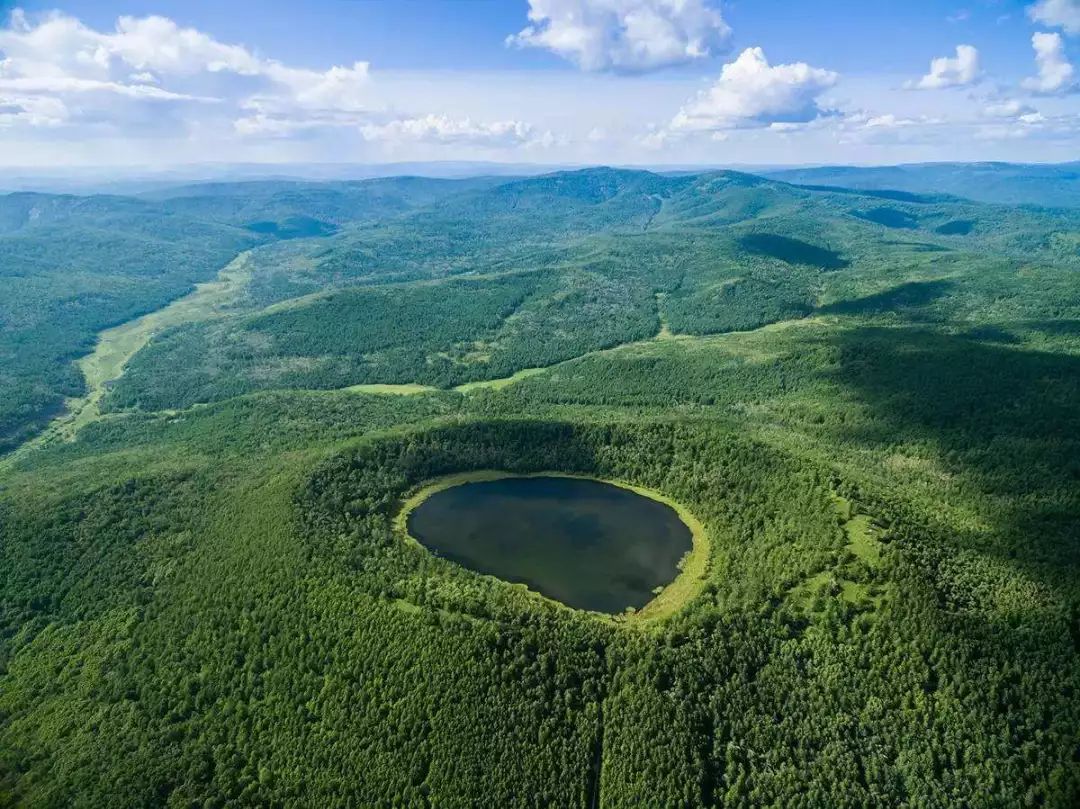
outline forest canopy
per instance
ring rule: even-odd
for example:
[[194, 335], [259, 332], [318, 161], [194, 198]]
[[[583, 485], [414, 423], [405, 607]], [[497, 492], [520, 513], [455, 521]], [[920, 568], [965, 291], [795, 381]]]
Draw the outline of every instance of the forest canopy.
[[[0, 638], [0, 806], [655, 807], [1077, 806], [1080, 788], [1080, 215], [1066, 206], [1038, 209], [932, 193], [917, 178], [891, 189], [828, 186], [838, 175], [792, 175], [803, 186], [737, 172], [680, 173], [592, 169], [537, 177], [444, 181], [399, 178], [351, 183], [228, 183], [175, 188], [134, 197], [0, 196], [0, 271], [10, 290], [0, 308]], [[404, 500], [434, 478], [477, 470], [574, 473], [644, 487], [683, 505], [701, 521], [708, 550], [688, 589], [659, 617], [577, 611], [512, 582], [480, 574], [409, 541], [396, 518]]]

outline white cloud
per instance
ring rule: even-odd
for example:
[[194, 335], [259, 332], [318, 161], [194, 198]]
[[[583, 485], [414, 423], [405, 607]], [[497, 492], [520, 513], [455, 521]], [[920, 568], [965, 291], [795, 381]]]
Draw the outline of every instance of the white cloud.
[[896, 129], [906, 127], [915, 126], [926, 123], [925, 121], [911, 118], [902, 118], [890, 113], [869, 117], [861, 123], [862, 127], [868, 129]]
[[556, 143], [552, 133], [534, 134], [530, 125], [514, 120], [485, 123], [464, 116], [388, 114], [377, 97], [367, 61], [321, 70], [294, 67], [259, 55], [242, 45], [224, 43], [198, 30], [181, 27], [167, 17], [119, 18], [113, 31], [98, 31], [63, 13], [54, 12], [33, 23], [23, 12], [14, 13], [9, 26], [0, 30], [0, 126], [56, 127], [62, 125], [111, 126], [127, 139], [142, 135], [157, 127], [171, 134], [180, 122], [190, 128], [205, 128], [208, 120], [189, 112], [180, 117], [149, 114], [137, 106], [146, 102], [183, 104], [218, 101], [217, 125], [223, 135], [280, 141], [336, 132], [350, 134], [356, 142], [466, 144], [495, 147]]
[[96, 30], [59, 11], [31, 20], [24, 12], [15, 12], [7, 28], [0, 28], [0, 127], [7, 133], [18, 128], [51, 128], [73, 142], [89, 137], [114, 138], [121, 143], [158, 138], [204, 138], [254, 149], [287, 149], [290, 145], [325, 141], [340, 148], [363, 149], [365, 144], [397, 150], [413, 143], [419, 149], [433, 145], [472, 149], [545, 148], [564, 145], [566, 140], [509, 115], [464, 115], [441, 103], [416, 110], [390, 111], [387, 103], [403, 103], [390, 91], [380, 92], [365, 60], [320, 70], [296, 67], [263, 56], [245, 46], [221, 42], [205, 32], [182, 27], [166, 17], [120, 17], [112, 30]]
[[115, 34], [93, 34], [98, 43], [94, 59], [118, 58], [138, 70], [152, 70], [167, 74], [189, 75], [204, 71], [215, 72], [228, 72], [254, 76], [264, 72], [269, 65], [242, 46], [222, 43], [203, 33], [191, 28], [181, 28], [172, 20], [159, 16], [140, 18], [126, 16], [118, 18]]
[[67, 15], [16, 16], [0, 36], [0, 163], [10, 165], [176, 163], [208, 161], [365, 162], [436, 159], [630, 163], [918, 162], [925, 160], [1070, 160], [1080, 151], [1079, 95], [1044, 92], [997, 96], [992, 92], [911, 93], [879, 74], [856, 72], [843, 77], [809, 65], [770, 65], [758, 49], [730, 59], [703, 83], [698, 70], [626, 77], [603, 71], [582, 74], [569, 70], [377, 70], [362, 61], [311, 69], [280, 62], [250, 46], [219, 41], [211, 31], [191, 31], [168, 20], [119, 22], [96, 30]]
[[1075, 144], [1075, 137], [1080, 120], [1077, 115], [1068, 113], [1053, 115], [1045, 115], [1033, 110], [1029, 112], [1024, 112], [1010, 119], [1005, 119], [977, 127], [974, 132], [974, 137], [980, 140], [1004, 140], [1039, 139], [1045, 143], [1054, 142], [1066, 144], [1070, 143]]
[[566, 135], [556, 135], [552, 130], [546, 130], [538, 135], [531, 137], [524, 142], [523, 146], [529, 149], [536, 150], [546, 150], [559, 147], [565, 147], [569, 145], [571, 141]]
[[647, 150], [655, 152], [663, 149], [674, 139], [670, 130], [666, 128], [660, 128], [652, 127], [643, 135], [639, 136], [637, 142]]
[[1063, 28], [1066, 32], [1072, 35], [1080, 34], [1080, 0], [1041, 0], [1028, 8], [1028, 15], [1033, 21], [1050, 26]]
[[1038, 75], [1027, 79], [1022, 83], [1024, 88], [1035, 92], [1048, 94], [1068, 92], [1076, 89], [1074, 78], [1074, 68], [1066, 58], [1063, 39], [1060, 34], [1036, 32], [1032, 38]]
[[237, 135], [248, 137], [286, 138], [301, 134], [336, 129], [357, 129], [363, 124], [366, 118], [347, 113], [335, 113], [330, 111], [296, 114], [288, 112], [274, 112], [253, 108], [249, 113], [237, 118], [233, 121], [233, 129]]
[[359, 116], [346, 112], [326, 112], [299, 117], [257, 111], [234, 122], [235, 131], [242, 136], [274, 138], [285, 138], [321, 130], [355, 130], [364, 140], [392, 145], [407, 143], [420, 143], [449, 145], [458, 144], [494, 147], [510, 147], [522, 145], [550, 145], [555, 142], [555, 136], [550, 131], [536, 135], [532, 126], [525, 122], [513, 120], [489, 122], [479, 122], [467, 117], [457, 118], [446, 115], [428, 114], [423, 116], [392, 119], [374, 123], [369, 116]]
[[672, 130], [686, 132], [768, 127], [774, 124], [798, 124], [814, 120], [827, 113], [819, 106], [819, 97], [836, 83], [839, 74], [802, 63], [770, 65], [762, 49], [756, 47], [744, 50], [735, 61], [725, 65], [718, 80], [710, 88], [682, 107], [669, 125]]
[[367, 124], [360, 128], [365, 139], [396, 142], [405, 141], [419, 141], [435, 143], [463, 143], [509, 145], [523, 144], [531, 140], [532, 127], [520, 121], [505, 121], [490, 123], [477, 123], [468, 118], [456, 119], [443, 115], [430, 114], [422, 117], [394, 120], [384, 124]]
[[173, 101], [190, 101], [213, 102], [219, 100], [212, 97], [199, 96], [168, 91], [155, 86], [142, 83], [132, 84], [67, 76], [45, 76], [43, 77], [28, 77], [0, 78], [0, 90], [37, 94], [54, 94], [58, 95], [80, 93], [112, 93], [130, 98]]
[[15, 11], [7, 28], [0, 28], [0, 90], [62, 101], [74, 95], [93, 96], [80, 100], [81, 113], [96, 120], [123, 121], [126, 110], [108, 101], [109, 94], [133, 100], [173, 102], [201, 102], [220, 100], [261, 114], [300, 118], [309, 113], [316, 119], [327, 111], [361, 112], [371, 108], [367, 62], [332, 67], [324, 71], [296, 68], [260, 56], [242, 45], [223, 43], [196, 29], [179, 27], [174, 21], [160, 16], [119, 18], [113, 31], [98, 31], [61, 12], [50, 13], [34, 24], [22, 11]]
[[929, 72], [916, 82], [909, 83], [908, 87], [915, 89], [937, 89], [970, 85], [978, 79], [980, 71], [978, 50], [970, 45], [963, 44], [956, 47], [956, 57], [940, 57], [932, 59]]
[[718, 9], [705, 0], [529, 0], [528, 26], [518, 33], [507, 37], [506, 44], [547, 49], [587, 70], [643, 71], [688, 62], [708, 56], [727, 42], [730, 30]]
[[16, 96], [0, 95], [0, 129], [21, 125], [27, 125], [37, 127], [53, 127], [61, 125], [67, 120], [69, 113], [65, 105], [58, 99], [29, 96]]
[[859, 110], [829, 119], [822, 119], [819, 124], [835, 135], [840, 142], [871, 141], [879, 142], [894, 141], [898, 139], [909, 140], [933, 137], [932, 133], [939, 131], [947, 123], [940, 118], [921, 115], [903, 115], [892, 112], [883, 113]]
[[[304, 110], [338, 110], [350, 112], [368, 112], [374, 107], [369, 85], [369, 65], [365, 62], [356, 62], [352, 67], [336, 66], [322, 72], [287, 67], [277, 62], [268, 62], [264, 72], [275, 84], [270, 94], [256, 97], [253, 102], [264, 108], [271, 106], [289, 106]], [[282, 88], [288, 92], [281, 93]]]
[[144, 18], [120, 17], [113, 32], [103, 33], [87, 27], [77, 19], [59, 12], [52, 12], [34, 26], [22, 11], [17, 10], [12, 14], [9, 28], [0, 29], [0, 47], [8, 70], [24, 76], [47, 77], [67, 76], [102, 80], [114, 78], [115, 68], [126, 68], [124, 72], [156, 71], [163, 74], [190, 75], [205, 71], [258, 75], [266, 64], [241, 46], [223, 44], [194, 29], [183, 29], [167, 18], [153, 16]]
[[983, 111], [983, 115], [988, 118], [1007, 119], [1018, 119], [1022, 117], [1037, 114], [1036, 110], [1030, 105], [1015, 99], [1010, 99], [987, 105]]

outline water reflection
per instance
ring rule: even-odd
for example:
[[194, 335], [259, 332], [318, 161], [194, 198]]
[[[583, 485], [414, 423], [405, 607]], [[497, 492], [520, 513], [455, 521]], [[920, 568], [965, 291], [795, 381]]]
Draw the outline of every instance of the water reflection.
[[526, 583], [530, 588], [573, 607], [611, 613], [620, 612], [629, 605], [639, 609], [652, 599], [654, 589], [670, 582], [678, 574], [677, 563], [692, 545], [691, 531], [671, 507], [628, 490], [597, 481], [552, 477], [535, 477], [465, 483], [433, 494], [410, 514], [407, 525], [409, 533], [433, 551], [464, 566], [510, 581]]

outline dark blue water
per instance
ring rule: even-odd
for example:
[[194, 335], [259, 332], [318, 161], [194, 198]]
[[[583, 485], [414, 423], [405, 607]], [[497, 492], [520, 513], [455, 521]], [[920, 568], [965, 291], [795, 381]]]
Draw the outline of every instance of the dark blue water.
[[654, 597], [654, 588], [668, 584], [678, 574], [677, 562], [692, 547], [691, 531], [671, 507], [630, 491], [598, 481], [539, 476], [467, 483], [435, 493], [410, 513], [407, 525], [409, 533], [432, 551], [471, 569], [519, 583], [572, 607], [610, 613], [622, 612], [627, 606], [642, 607]]

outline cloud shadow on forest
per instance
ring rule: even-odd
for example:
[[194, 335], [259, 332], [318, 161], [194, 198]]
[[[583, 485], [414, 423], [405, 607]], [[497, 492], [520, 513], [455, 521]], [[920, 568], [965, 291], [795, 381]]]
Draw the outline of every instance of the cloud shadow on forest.
[[[982, 495], [980, 502], [993, 504], [993, 512], [978, 515], [995, 527], [994, 546], [974, 548], [1012, 559], [1039, 564], [1080, 566], [1080, 406], [1080, 357], [1042, 351], [1022, 350], [917, 328], [862, 327], [830, 337], [839, 350], [839, 364], [828, 376], [869, 408], [870, 418], [860, 426], [840, 428], [835, 440], [886, 453], [903, 444], [933, 445], [945, 471]], [[962, 537], [954, 537], [958, 545], [968, 544]]]

